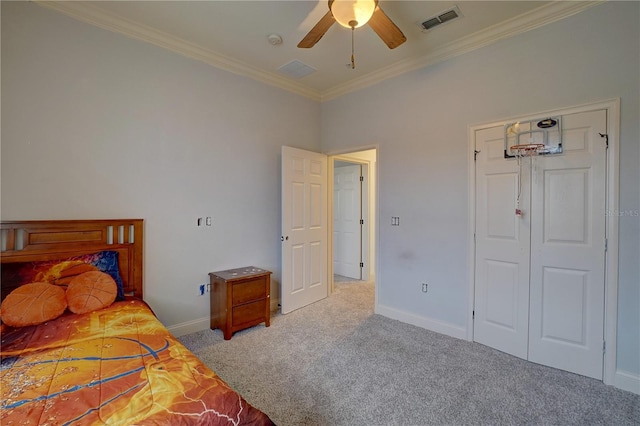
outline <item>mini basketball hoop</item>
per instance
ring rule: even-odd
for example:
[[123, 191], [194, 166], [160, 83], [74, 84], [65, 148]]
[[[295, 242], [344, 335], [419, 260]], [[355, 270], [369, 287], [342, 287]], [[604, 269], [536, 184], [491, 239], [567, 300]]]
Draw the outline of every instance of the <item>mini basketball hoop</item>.
[[[542, 156], [563, 153], [562, 141], [561, 117], [558, 116], [509, 123], [504, 126], [504, 159], [517, 159], [517, 191], [515, 215], [521, 217], [525, 215], [520, 206], [520, 202], [522, 191], [522, 177], [533, 176], [539, 155]], [[528, 165], [529, 169], [527, 174], [523, 173]]]
[[540, 120], [537, 119], [525, 121], [519, 121], [504, 125], [504, 158], [531, 157], [538, 155], [546, 155], [559, 154], [563, 152], [562, 143], [561, 117], [550, 117]]

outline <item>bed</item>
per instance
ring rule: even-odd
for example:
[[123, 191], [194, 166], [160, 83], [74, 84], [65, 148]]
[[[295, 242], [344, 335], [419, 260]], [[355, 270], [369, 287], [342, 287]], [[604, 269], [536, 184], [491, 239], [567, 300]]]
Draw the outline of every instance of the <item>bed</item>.
[[[273, 425], [267, 415], [251, 405], [187, 349], [160, 323], [144, 300], [143, 283], [143, 219], [128, 220], [5, 221], [1, 223], [2, 241], [2, 326], [0, 398], [1, 402], [0, 425], [156, 424], [169, 425], [205, 424], [210, 425]], [[78, 283], [87, 281], [89, 276], [97, 283], [108, 282], [108, 296], [95, 296], [95, 286], [81, 307], [71, 311], [74, 299], [69, 298], [72, 289], [78, 289]], [[63, 313], [38, 324], [41, 315], [49, 315], [59, 293], [68, 299]], [[44, 292], [27, 298], [20, 293], [35, 280], [54, 295]], [[106, 305], [93, 310], [94, 299]], [[16, 319], [4, 314], [10, 312], [14, 309]], [[29, 303], [29, 309], [23, 309], [19, 303]], [[19, 299], [17, 307], [10, 305]]]

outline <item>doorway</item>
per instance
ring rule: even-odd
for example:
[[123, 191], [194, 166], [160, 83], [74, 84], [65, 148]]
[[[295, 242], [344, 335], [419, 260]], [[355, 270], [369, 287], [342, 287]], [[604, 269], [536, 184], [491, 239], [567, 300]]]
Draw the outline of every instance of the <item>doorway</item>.
[[363, 213], [362, 189], [364, 183], [363, 170], [363, 165], [340, 160], [334, 160], [334, 186], [333, 195], [334, 199], [333, 218], [333, 257], [334, 281], [356, 281], [362, 279], [362, 270], [364, 266], [362, 255], [362, 241], [364, 224]]
[[285, 314], [325, 298], [334, 291], [333, 266], [333, 209], [334, 161], [343, 161], [361, 165], [363, 180], [362, 203], [362, 232], [360, 240], [361, 272], [361, 283], [375, 285], [375, 269], [376, 189], [376, 148], [330, 156], [324, 154], [286, 146], [282, 146], [282, 174], [281, 178], [282, 192], [282, 273], [280, 294], [281, 312]]
[[329, 209], [331, 213], [330, 222], [332, 226], [331, 239], [332, 254], [331, 259], [332, 278], [331, 289], [336, 282], [373, 281], [375, 266], [375, 252], [374, 248], [375, 234], [375, 175], [376, 153], [375, 148], [366, 150], [330, 156], [330, 169], [329, 174], [332, 179], [332, 190], [329, 197], [331, 205]]

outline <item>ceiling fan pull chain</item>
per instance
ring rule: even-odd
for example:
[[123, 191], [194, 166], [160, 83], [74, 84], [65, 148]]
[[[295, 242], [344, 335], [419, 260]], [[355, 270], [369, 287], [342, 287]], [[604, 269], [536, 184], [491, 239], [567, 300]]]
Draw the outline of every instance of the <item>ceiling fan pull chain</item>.
[[352, 31], [352, 41], [351, 64], [351, 68], [354, 69], [355, 69], [354, 49], [354, 34], [355, 26], [353, 26], [351, 27]]

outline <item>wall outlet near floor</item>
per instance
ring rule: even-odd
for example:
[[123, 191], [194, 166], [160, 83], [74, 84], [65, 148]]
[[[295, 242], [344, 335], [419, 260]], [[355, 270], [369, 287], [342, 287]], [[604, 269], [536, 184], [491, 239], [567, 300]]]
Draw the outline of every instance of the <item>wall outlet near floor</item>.
[[423, 293], [427, 293], [428, 291], [428, 284], [426, 283], [422, 283], [422, 291]]

